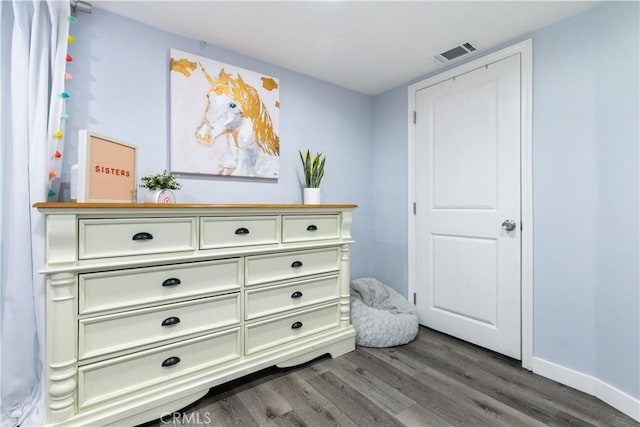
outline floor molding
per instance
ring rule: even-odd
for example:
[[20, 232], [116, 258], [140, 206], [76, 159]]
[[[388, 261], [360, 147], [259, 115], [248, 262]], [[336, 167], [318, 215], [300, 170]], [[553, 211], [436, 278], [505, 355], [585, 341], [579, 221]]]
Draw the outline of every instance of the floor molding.
[[640, 422], [640, 400], [635, 398], [624, 392], [606, 383], [599, 379], [543, 359], [536, 357], [532, 357], [532, 368], [533, 372], [581, 391], [594, 396], [634, 419]]

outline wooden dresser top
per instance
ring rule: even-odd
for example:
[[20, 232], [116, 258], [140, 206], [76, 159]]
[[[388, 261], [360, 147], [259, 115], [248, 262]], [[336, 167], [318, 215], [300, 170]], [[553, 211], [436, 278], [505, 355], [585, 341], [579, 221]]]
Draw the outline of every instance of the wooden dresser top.
[[292, 204], [197, 204], [185, 203], [165, 204], [143, 203], [83, 203], [61, 202], [38, 202], [33, 205], [34, 208], [43, 209], [116, 209], [122, 208], [127, 209], [356, 209], [358, 206], [354, 204], [326, 204], [314, 205]]

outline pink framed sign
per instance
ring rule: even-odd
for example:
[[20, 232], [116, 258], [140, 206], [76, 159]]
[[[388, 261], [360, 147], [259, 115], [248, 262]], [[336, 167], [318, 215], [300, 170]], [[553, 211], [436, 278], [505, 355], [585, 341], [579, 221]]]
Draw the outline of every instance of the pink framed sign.
[[109, 202], [132, 203], [137, 202], [136, 155], [136, 146], [132, 145], [93, 133], [87, 130], [80, 130], [79, 134], [78, 157], [78, 171], [77, 198], [78, 202]]

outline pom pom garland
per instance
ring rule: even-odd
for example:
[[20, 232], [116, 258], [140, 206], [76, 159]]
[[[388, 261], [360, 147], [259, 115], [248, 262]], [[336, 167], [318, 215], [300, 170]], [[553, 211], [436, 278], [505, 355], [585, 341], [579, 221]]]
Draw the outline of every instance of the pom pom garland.
[[[50, 181], [48, 195], [49, 198], [56, 196], [58, 193], [51, 188], [51, 181], [58, 175], [54, 166], [56, 159], [62, 158], [62, 152], [58, 149], [54, 150], [51, 160], [52, 165], [50, 166], [48, 174]], [[56, 141], [64, 140], [64, 132], [60, 129], [64, 127], [60, 123], [59, 128], [53, 135]], [[64, 101], [70, 98], [69, 93], [63, 90], [60, 94], [61, 100], [64, 104]], [[69, 34], [67, 36], [67, 45], [76, 43], [76, 39], [73, 35]], [[60, 121], [68, 119], [70, 115], [65, 111], [60, 112]], [[64, 71], [64, 81], [70, 81], [73, 77], [70, 72]], [[71, 24], [77, 22], [77, 18], [73, 15], [67, 16], [67, 21]], [[69, 63], [73, 62], [73, 57], [67, 52], [65, 59], [66, 63]], [[66, 110], [65, 106], [63, 104], [61, 110]], [[56, 142], [56, 145], [60, 143]]]

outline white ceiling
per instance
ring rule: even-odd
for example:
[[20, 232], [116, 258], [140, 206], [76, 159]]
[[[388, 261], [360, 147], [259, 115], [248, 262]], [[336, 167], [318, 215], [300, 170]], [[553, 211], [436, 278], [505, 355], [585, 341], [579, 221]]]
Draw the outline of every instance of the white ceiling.
[[582, 12], [598, 2], [567, 1], [529, 2], [507, 1], [490, 2], [482, 1], [461, 2], [455, 1], [294, 1], [282, 2], [260, 1], [92, 1], [93, 6], [184, 36], [228, 49], [369, 95], [375, 95], [444, 66], [433, 60], [433, 56], [466, 41], [479, 44], [480, 52]]

